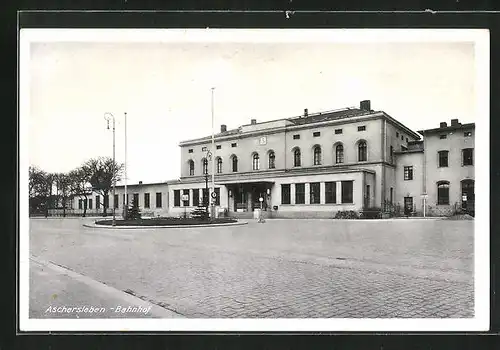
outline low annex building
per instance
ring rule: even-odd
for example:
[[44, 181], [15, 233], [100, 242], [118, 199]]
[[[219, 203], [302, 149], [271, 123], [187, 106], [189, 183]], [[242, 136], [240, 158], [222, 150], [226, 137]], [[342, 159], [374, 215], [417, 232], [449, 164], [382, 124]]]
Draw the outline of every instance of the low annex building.
[[[253, 217], [253, 210], [263, 205], [265, 217], [333, 217], [337, 211], [348, 210], [360, 211], [374, 207], [390, 210], [406, 207], [417, 215], [434, 215], [448, 215], [460, 208], [474, 213], [474, 123], [462, 124], [454, 118], [449, 126], [443, 121], [438, 128], [415, 132], [384, 112], [372, 110], [370, 101], [364, 100], [359, 107], [310, 114], [306, 108], [301, 116], [257, 123], [253, 118], [249, 124], [228, 130], [226, 125], [221, 125], [220, 132], [215, 135], [215, 150], [210, 136], [181, 142], [181, 174], [180, 179], [159, 183], [128, 185], [127, 193], [136, 197], [144, 216], [181, 216], [206, 202], [211, 197], [206, 189], [211, 187], [213, 161], [215, 172], [215, 205], [218, 213], [239, 217]], [[75, 199], [71, 205], [81, 211], [86, 204], [88, 213], [101, 212], [104, 200], [93, 193], [93, 202]], [[117, 186], [116, 195], [109, 203], [122, 211], [124, 200], [124, 186]]]

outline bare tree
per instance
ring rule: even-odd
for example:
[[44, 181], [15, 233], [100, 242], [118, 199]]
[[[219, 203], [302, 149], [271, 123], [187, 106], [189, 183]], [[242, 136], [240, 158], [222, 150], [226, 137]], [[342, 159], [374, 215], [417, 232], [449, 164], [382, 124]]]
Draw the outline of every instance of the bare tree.
[[72, 194], [72, 179], [69, 174], [59, 173], [54, 175], [55, 182], [57, 187], [57, 199], [60, 199], [63, 209], [63, 217], [66, 217], [66, 213], [67, 203], [68, 200]]
[[87, 216], [86, 215], [88, 199], [89, 195], [91, 195], [90, 174], [87, 169], [83, 166], [82, 166], [71, 171], [68, 176], [69, 180], [69, 192], [74, 195], [78, 197], [83, 203], [84, 212], [83, 213], [83, 217]]
[[52, 193], [52, 189], [54, 182], [54, 175], [46, 172], [34, 166], [30, 166], [29, 171], [29, 189], [30, 209], [32, 214], [38, 212], [44, 211], [45, 217], [49, 216], [48, 215], [48, 210], [51, 205], [53, 201], [54, 197]]
[[[113, 186], [114, 181], [120, 181], [124, 166], [124, 164], [114, 162], [112, 158], [106, 157], [102, 157], [89, 160], [82, 166], [89, 175], [89, 180], [92, 190], [102, 195], [106, 199]], [[105, 205], [104, 208], [104, 215], [106, 215], [107, 206]], [[103, 202], [106, 204], [106, 200]], [[109, 206], [109, 201], [107, 203]]]

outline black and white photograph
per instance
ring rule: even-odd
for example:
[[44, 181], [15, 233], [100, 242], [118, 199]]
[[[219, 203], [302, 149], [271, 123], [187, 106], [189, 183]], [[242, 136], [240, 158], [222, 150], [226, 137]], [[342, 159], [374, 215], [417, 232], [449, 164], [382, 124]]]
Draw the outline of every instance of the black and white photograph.
[[21, 330], [33, 331], [483, 331], [489, 328], [489, 31], [471, 29], [206, 29], [21, 29], [20, 34], [20, 170], [19, 301]]

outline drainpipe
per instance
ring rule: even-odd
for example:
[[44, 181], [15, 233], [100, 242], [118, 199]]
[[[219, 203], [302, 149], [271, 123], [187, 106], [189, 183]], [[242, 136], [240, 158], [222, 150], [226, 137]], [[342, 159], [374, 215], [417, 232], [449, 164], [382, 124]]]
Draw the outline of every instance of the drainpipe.
[[[426, 186], [426, 160], [425, 141], [425, 133], [424, 135], [424, 142], [423, 147], [424, 151], [423, 160], [423, 194], [426, 195], [427, 195]], [[423, 202], [423, 216], [425, 219], [426, 215], [426, 207], [427, 199], [424, 195]]]
[[384, 209], [385, 197], [386, 184], [385, 183], [385, 163], [387, 160], [387, 128], [386, 121], [385, 117], [383, 117], [382, 122], [382, 139], [383, 137], [382, 148], [383, 146], [382, 153], [383, 160], [382, 164], [381, 181], [381, 186], [382, 190], [381, 197], [381, 205], [382, 209]]

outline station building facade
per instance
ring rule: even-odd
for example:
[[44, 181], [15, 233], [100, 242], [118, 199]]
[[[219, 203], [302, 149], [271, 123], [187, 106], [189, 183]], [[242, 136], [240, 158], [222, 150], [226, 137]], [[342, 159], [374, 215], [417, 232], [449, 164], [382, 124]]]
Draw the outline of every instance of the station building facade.
[[[415, 132], [384, 112], [371, 110], [370, 100], [361, 101], [359, 107], [309, 114], [307, 108], [301, 116], [259, 123], [253, 118], [249, 124], [230, 130], [223, 124], [215, 137], [215, 146], [213, 150], [211, 136], [181, 142], [181, 175], [179, 179], [160, 183], [129, 185], [127, 192], [136, 197], [143, 213], [152, 216], [181, 216], [189, 213], [207, 200], [213, 200], [218, 213], [238, 217], [252, 217], [254, 210], [263, 206], [265, 217], [333, 217], [337, 211], [350, 210], [361, 211], [368, 208], [390, 208], [407, 206], [417, 215], [437, 215], [448, 215], [459, 207], [473, 211], [474, 191], [474, 124], [461, 124], [454, 118], [449, 126], [444, 122], [437, 128]], [[119, 185], [116, 189], [116, 198], [110, 200], [110, 207], [116, 202], [116, 208], [123, 210], [124, 187]], [[215, 172], [215, 194], [213, 199], [206, 189], [212, 187], [212, 167]], [[78, 210], [86, 204], [79, 201]], [[103, 209], [90, 209], [88, 202], [88, 211]]]

